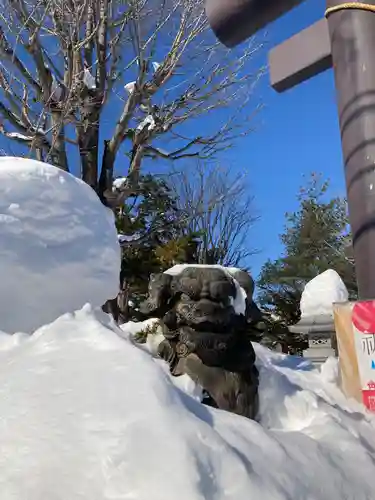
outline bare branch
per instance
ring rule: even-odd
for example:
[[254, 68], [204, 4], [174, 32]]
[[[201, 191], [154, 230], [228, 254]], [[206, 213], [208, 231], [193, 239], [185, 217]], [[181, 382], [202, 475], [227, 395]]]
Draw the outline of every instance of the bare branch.
[[3, 57], [13, 64], [15, 68], [19, 71], [26, 81], [28, 83], [34, 87], [40, 94], [41, 90], [39, 85], [36, 81], [32, 76], [29, 71], [17, 56], [7, 39], [3, 29], [0, 25], [0, 53], [2, 57]]
[[[67, 170], [74, 157], [79, 159], [82, 179], [95, 189], [104, 203], [110, 206], [122, 203], [134, 190], [145, 157], [170, 161], [186, 158], [212, 159], [234, 145], [235, 141], [252, 130], [254, 114], [259, 107], [252, 104], [254, 86], [259, 79], [261, 72], [250, 73], [248, 64], [260, 46], [253, 41], [237, 57], [215, 42], [209, 30], [204, 10], [204, 0], [132, 0], [126, 3], [109, 0], [0, 0], [2, 5], [0, 16], [0, 90], [1, 114], [4, 120], [2, 132], [5, 137], [31, 149], [32, 153]], [[119, 192], [113, 189], [114, 169], [122, 166], [125, 157], [128, 180]], [[202, 125], [201, 121], [209, 113], [217, 113], [217, 119]], [[186, 132], [186, 125], [194, 120], [197, 128], [194, 134]], [[103, 153], [100, 142], [106, 143]]]
[[[36, 66], [41, 87], [44, 95], [44, 99], [48, 99], [50, 92], [51, 75], [45, 63], [43, 56], [43, 48], [39, 39], [39, 32], [44, 20], [44, 15], [38, 24], [33, 19], [32, 13], [30, 14], [24, 1], [25, 0], [9, 0], [10, 6], [16, 12], [24, 27], [28, 32], [28, 43], [23, 43], [24, 46], [29, 53], [33, 58]], [[20, 38], [21, 42], [24, 39]]]
[[188, 218], [188, 227], [190, 231], [201, 234], [202, 244], [200, 250], [200, 262], [206, 264], [222, 264], [228, 266], [240, 266], [245, 267], [249, 265], [248, 258], [255, 253], [254, 247], [249, 243], [249, 234], [257, 219], [249, 186], [245, 175], [239, 176], [229, 169], [212, 164], [205, 164], [198, 161], [188, 163], [183, 170], [173, 172], [171, 179], [178, 202]]

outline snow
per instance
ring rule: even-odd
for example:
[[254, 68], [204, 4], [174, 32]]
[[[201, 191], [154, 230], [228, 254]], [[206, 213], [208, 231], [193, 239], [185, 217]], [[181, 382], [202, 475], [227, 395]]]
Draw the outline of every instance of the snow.
[[119, 189], [126, 183], [127, 179], [126, 177], [119, 177], [115, 179], [114, 178], [112, 185], [115, 189]]
[[[347, 399], [338, 387], [339, 374], [338, 359], [330, 358], [317, 370], [305, 359], [274, 353], [254, 343], [260, 375], [260, 413], [257, 422], [202, 405], [202, 389], [186, 376], [172, 378], [166, 363], [156, 357], [157, 347], [164, 338], [159, 328], [142, 344], [135, 344], [134, 334], [156, 324], [157, 319], [118, 326], [99, 306], [117, 293], [120, 263], [120, 252], [112, 213], [102, 205], [93, 190], [76, 178], [56, 168], [31, 160], [3, 157], [0, 161], [0, 298], [0, 482], [1, 500], [131, 500], [333, 500], [373, 500], [375, 488], [375, 416], [369, 413], [356, 401]], [[176, 276], [187, 266], [175, 266], [166, 272]], [[334, 294], [331, 286], [330, 301], [345, 297], [344, 291]], [[237, 270], [221, 268], [228, 274], [235, 275]], [[330, 288], [320, 286], [319, 294]], [[242, 304], [245, 297], [238, 292]], [[84, 304], [87, 299], [95, 305]]]
[[83, 81], [87, 88], [91, 90], [96, 89], [96, 80], [94, 76], [93, 76], [88, 68], [85, 68], [84, 70]]
[[178, 264], [164, 272], [170, 275], [175, 276], [179, 275], [182, 271], [188, 267], [209, 268], [214, 268], [222, 270], [233, 279], [236, 289], [236, 295], [234, 299], [232, 299], [232, 305], [237, 315], [245, 315], [246, 309], [246, 302], [247, 296], [245, 290], [240, 286], [238, 282], [235, 278], [235, 274], [240, 270], [233, 267], [228, 268], [220, 265], [214, 265], [192, 264]]
[[132, 94], [133, 93], [135, 89], [136, 83], [137, 82], [134, 81], [127, 83], [124, 87], [126, 91], [130, 94]]
[[246, 309], [246, 303], [247, 295], [244, 289], [240, 286], [238, 282], [234, 278], [234, 281], [236, 289], [236, 295], [234, 299], [232, 299], [232, 305], [236, 314], [239, 315], [245, 315]]
[[161, 65], [160, 63], [156, 62], [152, 62], [152, 65], [154, 72], [158, 72], [157, 71]]
[[[195, 383], [188, 375], [184, 375], [177, 377], [173, 377], [170, 373], [168, 365], [157, 357], [157, 350], [158, 346], [165, 338], [162, 333], [160, 326], [155, 333], [147, 335], [146, 344], [139, 344], [139, 347], [149, 353], [155, 358], [155, 362], [159, 363], [164, 372], [165, 372], [175, 386], [193, 398], [198, 401], [202, 401], [202, 388]], [[150, 318], [142, 322], [134, 322], [130, 321], [124, 324], [120, 325], [122, 331], [128, 339], [134, 339], [138, 333], [147, 328], [153, 327], [157, 322], [158, 324], [160, 320], [156, 318]]]
[[[374, 417], [365, 413], [359, 404], [345, 399], [335, 383], [301, 359], [283, 356], [256, 345], [260, 375], [261, 414], [259, 423], [228, 413], [203, 406], [174, 385], [162, 366], [149, 353], [133, 344], [104, 313], [86, 306], [81, 310], [63, 317], [14, 343], [14, 336], [0, 335], [0, 443], [0, 487], [2, 500], [26, 499], [31, 500], [118, 500], [122, 499], [145, 500], [247, 500], [254, 498], [271, 500], [374, 500], [375, 427]], [[9, 338], [9, 346], [5, 348], [4, 339]]]
[[[15, 132], [6, 132], [2, 130], [2, 132], [6, 137], [18, 140], [27, 142], [29, 141], [33, 141], [35, 138], [36, 133], [40, 134], [41, 135], [46, 135], [46, 131], [44, 129], [40, 128], [38, 129], [37, 129], [34, 135], [25, 135], [21, 133]], [[4, 156], [8, 156], [5, 153]]]
[[0, 157], [0, 232], [1, 236], [0, 255], [0, 331], [13, 332], [22, 331], [28, 333], [66, 313], [80, 308], [88, 301], [99, 307], [108, 299], [116, 296], [119, 283], [120, 251], [112, 213], [102, 205], [94, 191], [84, 183], [71, 175], [55, 167], [32, 160], [18, 158]]
[[120, 244], [128, 243], [129, 242], [133, 242], [139, 240], [141, 236], [140, 235], [139, 233], [135, 233], [131, 235], [125, 235], [121, 233], [119, 233], [118, 236], [118, 240]]
[[333, 318], [333, 311], [332, 304], [336, 302], [344, 302], [348, 301], [348, 292], [345, 285], [337, 272], [332, 269], [328, 269], [307, 283], [302, 294], [300, 304], [301, 314], [302, 318], [310, 316], [325, 315], [331, 315]]
[[34, 136], [27, 136], [23, 134], [16, 132], [7, 132], [6, 135], [9, 138], [17, 139], [26, 141], [30, 141], [33, 140]]
[[150, 131], [154, 129], [155, 129], [156, 125], [154, 117], [152, 115], [148, 115], [137, 127], [137, 131], [141, 131], [147, 126]]
[[127, 338], [131, 338], [143, 330], [147, 329], [148, 328], [152, 328], [156, 325], [155, 324], [159, 322], [159, 318], [150, 318], [144, 321], [140, 322], [127, 321], [129, 322], [120, 325], [120, 329], [126, 334]]

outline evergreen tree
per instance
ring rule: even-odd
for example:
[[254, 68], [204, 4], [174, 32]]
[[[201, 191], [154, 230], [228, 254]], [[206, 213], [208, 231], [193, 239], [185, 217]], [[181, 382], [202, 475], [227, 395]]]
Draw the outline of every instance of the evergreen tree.
[[300, 317], [299, 305], [302, 292], [306, 283], [319, 274], [330, 268], [336, 270], [340, 275], [348, 289], [351, 298], [356, 298], [357, 290], [351, 242], [348, 223], [346, 200], [340, 197], [328, 198], [329, 181], [323, 181], [320, 175], [312, 174], [306, 187], [302, 188], [298, 195], [299, 209], [295, 212], [286, 214], [286, 228], [280, 238], [284, 248], [283, 256], [274, 261], [269, 260], [264, 265], [261, 271], [258, 283], [260, 289], [259, 300], [262, 307], [272, 315], [271, 327], [274, 336], [284, 339], [289, 347], [299, 350], [303, 344], [303, 340], [286, 334], [285, 326], [296, 323]]
[[[129, 297], [135, 308], [146, 297], [150, 274], [164, 271], [176, 263], [185, 262], [195, 262], [197, 246], [198, 235], [186, 232], [188, 220], [187, 214], [178, 208], [175, 198], [165, 180], [151, 175], [146, 175], [140, 178], [139, 186], [123, 207], [117, 213], [116, 224], [122, 246], [122, 260], [121, 279], [123, 303], [121, 309], [126, 309]], [[128, 316], [125, 311], [121, 311], [124, 316]]]

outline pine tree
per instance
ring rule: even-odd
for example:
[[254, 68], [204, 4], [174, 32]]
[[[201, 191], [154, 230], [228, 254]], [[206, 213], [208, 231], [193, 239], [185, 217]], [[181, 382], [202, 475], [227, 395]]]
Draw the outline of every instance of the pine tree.
[[323, 181], [321, 176], [313, 173], [306, 186], [300, 190], [298, 197], [299, 209], [295, 212], [286, 214], [286, 223], [285, 230], [280, 238], [284, 248], [283, 256], [274, 261], [268, 260], [262, 268], [258, 284], [261, 291], [259, 298], [260, 303], [264, 309], [272, 314], [272, 318], [278, 318], [271, 321], [275, 336], [279, 335], [279, 339], [283, 338], [290, 348], [299, 350], [304, 340], [286, 334], [285, 326], [296, 323], [300, 317], [299, 305], [302, 292], [305, 284], [320, 273], [330, 268], [337, 270], [347, 287], [351, 298], [355, 298], [357, 294], [357, 289], [348, 222], [346, 200], [340, 197], [328, 198], [329, 181]]
[[[140, 301], [144, 299], [147, 293], [150, 274], [164, 271], [176, 263], [185, 262], [196, 262], [195, 256], [198, 244], [198, 235], [187, 232], [188, 215], [177, 206], [176, 200], [165, 180], [151, 175], [141, 177], [137, 191], [129, 198], [124, 206], [117, 213], [116, 224], [122, 243], [122, 253], [121, 280], [123, 303], [121, 309], [127, 308], [129, 297], [136, 308]], [[128, 316], [123, 310], [123, 315]]]

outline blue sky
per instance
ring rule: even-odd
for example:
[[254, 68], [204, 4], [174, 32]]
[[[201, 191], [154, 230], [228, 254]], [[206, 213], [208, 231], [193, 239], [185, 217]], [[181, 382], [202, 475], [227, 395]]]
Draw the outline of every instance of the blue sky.
[[[282, 94], [278, 94], [270, 87], [268, 75], [265, 75], [258, 85], [254, 99], [264, 104], [264, 108], [257, 119], [257, 130], [249, 136], [240, 140], [224, 159], [239, 172], [247, 171], [251, 180], [252, 192], [255, 197], [255, 204], [261, 218], [249, 236], [249, 246], [260, 249], [260, 253], [248, 260], [255, 277], [258, 273], [261, 266], [268, 258], [275, 259], [283, 252], [278, 238], [283, 229], [285, 212], [296, 210], [296, 195], [305, 175], [313, 171], [321, 172], [331, 180], [331, 195], [345, 195], [339, 128], [337, 118], [336, 101], [332, 69]], [[259, 38], [266, 41], [266, 47], [255, 63], [266, 66], [268, 50], [324, 16], [325, 0], [307, 0], [298, 7], [267, 27], [265, 34], [259, 34]], [[101, 139], [110, 137], [114, 124], [114, 114], [118, 114], [118, 101], [113, 101], [105, 113]], [[203, 130], [213, 124], [217, 126], [216, 115], [211, 119], [209, 115], [199, 120], [199, 127]], [[118, 174], [124, 174], [128, 164], [128, 159], [120, 160], [116, 169]], [[163, 170], [163, 165], [154, 163], [151, 168], [155, 172]], [[18, 154], [18, 147], [13, 144], [13, 154]], [[0, 147], [3, 147], [4, 139], [0, 135]], [[195, 132], [198, 123], [192, 125]], [[123, 85], [123, 79], [118, 83]]]
[[[239, 144], [235, 151], [236, 160], [248, 168], [251, 176], [256, 205], [260, 212], [261, 218], [251, 235], [261, 252], [252, 258], [250, 264], [255, 275], [259, 272], [260, 267], [267, 258], [276, 258], [282, 250], [278, 236], [283, 230], [285, 212], [296, 209], [296, 195], [299, 187], [303, 180], [303, 174], [307, 175], [312, 171], [318, 171], [331, 179], [331, 193], [345, 195], [345, 189], [339, 129], [336, 106], [333, 72], [330, 70], [284, 93], [278, 94], [270, 88], [268, 74], [263, 80], [257, 91], [265, 105], [257, 131]], [[268, 27], [266, 38], [269, 48], [280, 43], [324, 16], [325, 0], [307, 0], [302, 5], [290, 12]]]

